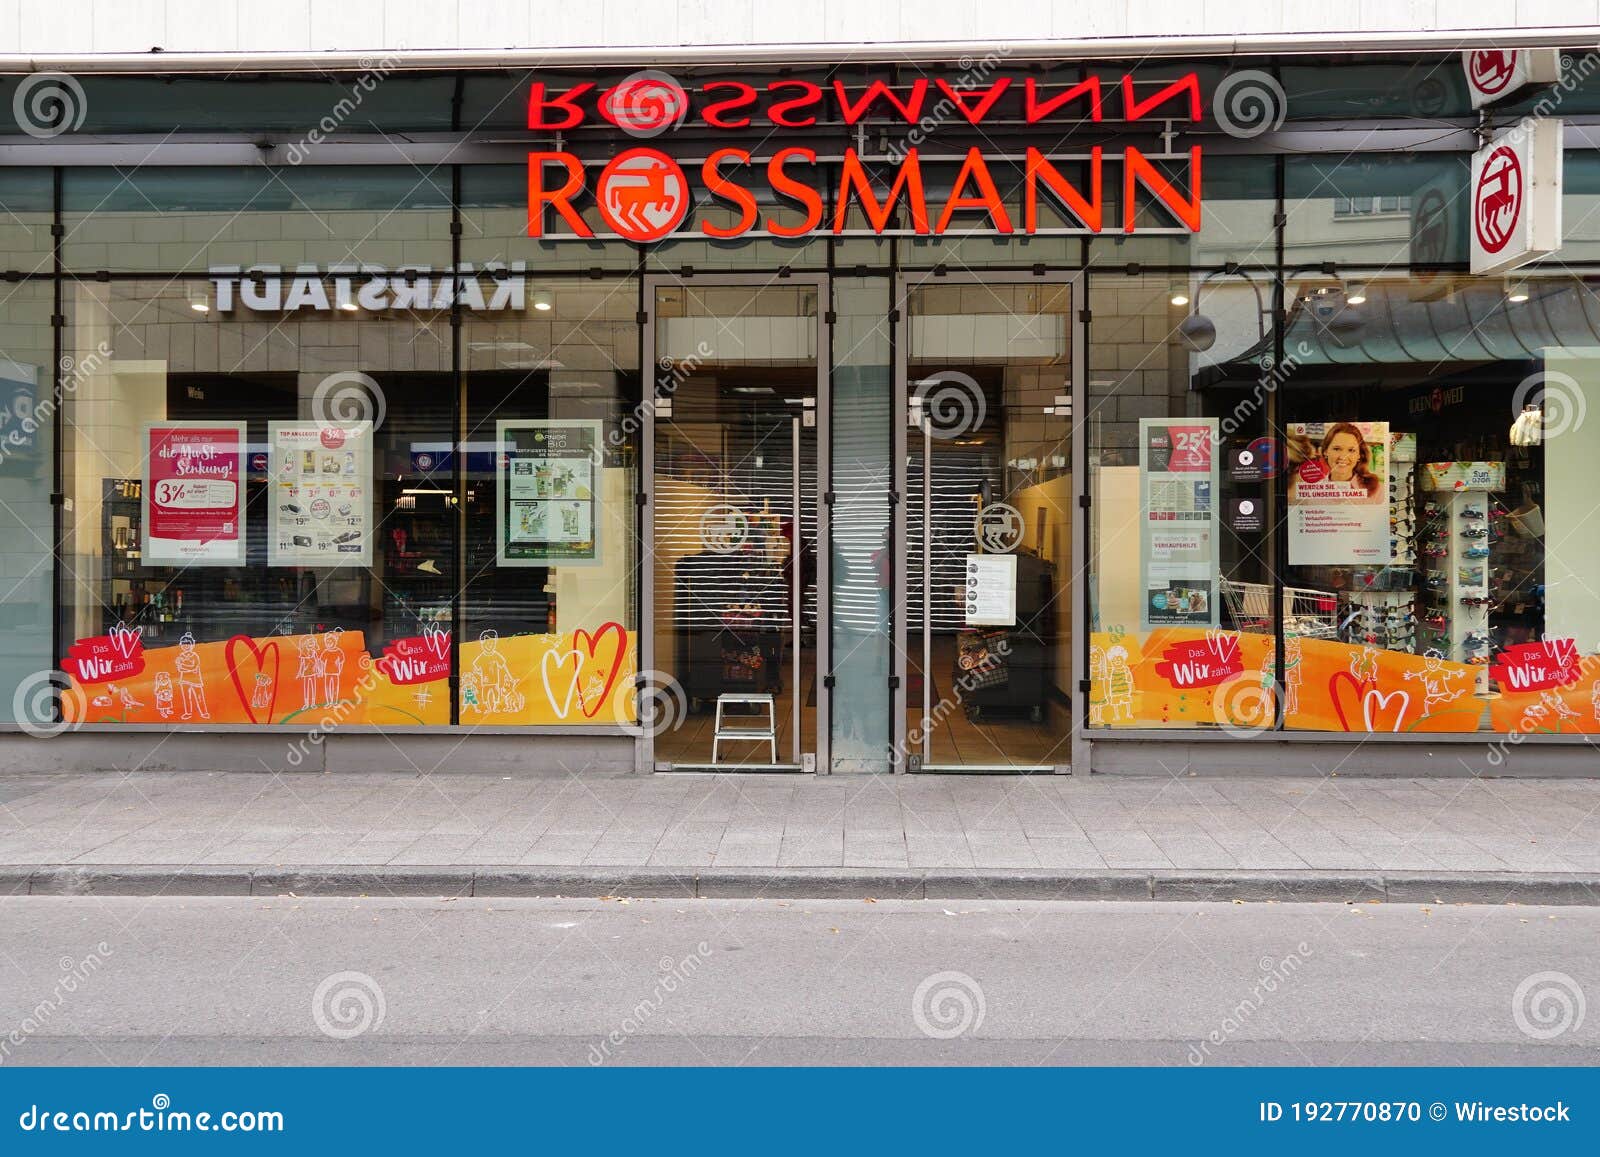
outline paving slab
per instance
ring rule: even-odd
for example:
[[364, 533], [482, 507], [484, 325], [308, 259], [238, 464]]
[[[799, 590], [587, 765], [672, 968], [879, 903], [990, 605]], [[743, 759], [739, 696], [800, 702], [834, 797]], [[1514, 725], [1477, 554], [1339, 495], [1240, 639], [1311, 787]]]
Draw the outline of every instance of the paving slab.
[[503, 774], [454, 770], [436, 775], [388, 773], [270, 775], [246, 772], [159, 771], [0, 776], [0, 894], [224, 894], [230, 890], [306, 894], [461, 894], [460, 887], [543, 896], [553, 887], [603, 888], [607, 883], [693, 896], [772, 886], [846, 896], [877, 877], [950, 894], [1043, 896], [1064, 887], [1073, 898], [1190, 900], [1230, 889], [1235, 899], [1386, 898], [1395, 902], [1595, 902], [1592, 884], [1600, 873], [1600, 779], [1371, 779], [1265, 775], [1198, 781], [1179, 775], [1069, 777], [925, 776], [794, 777], [783, 782], [722, 775]]

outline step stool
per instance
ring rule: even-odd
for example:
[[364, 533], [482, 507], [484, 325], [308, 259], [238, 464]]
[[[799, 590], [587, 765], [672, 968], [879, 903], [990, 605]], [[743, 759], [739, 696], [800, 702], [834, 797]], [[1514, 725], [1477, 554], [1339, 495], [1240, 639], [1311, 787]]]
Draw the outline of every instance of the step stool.
[[[719, 758], [719, 746], [721, 741], [766, 742], [769, 746], [769, 763], [776, 764], [775, 704], [772, 694], [719, 694], [717, 698], [714, 728], [712, 762], [716, 764]], [[752, 706], [764, 709], [764, 725], [730, 727], [725, 725], [725, 708], [729, 705]], [[761, 715], [739, 715], [726, 718], [746, 718], [758, 723], [763, 721]]]

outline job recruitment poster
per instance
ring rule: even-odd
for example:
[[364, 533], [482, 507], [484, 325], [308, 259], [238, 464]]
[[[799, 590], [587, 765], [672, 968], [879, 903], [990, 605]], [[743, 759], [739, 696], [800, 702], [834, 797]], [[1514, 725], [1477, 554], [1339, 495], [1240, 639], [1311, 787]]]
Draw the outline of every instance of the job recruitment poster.
[[1170, 625], [1215, 626], [1218, 622], [1217, 456], [1218, 419], [1140, 419], [1141, 525], [1140, 529], [1141, 615], [1143, 629]]
[[372, 426], [368, 421], [339, 424], [310, 421], [269, 422], [269, 566], [371, 566], [373, 518]]
[[597, 499], [602, 423], [596, 419], [526, 421], [504, 420], [498, 422], [497, 533], [498, 563], [503, 566], [591, 566], [600, 564], [600, 540]]
[[1291, 473], [1288, 496], [1289, 563], [1295, 565], [1386, 565], [1391, 559], [1387, 457], [1389, 436], [1388, 422], [1331, 421], [1287, 424]]
[[177, 421], [144, 425], [143, 515], [140, 539], [142, 561], [145, 566], [239, 566], [245, 562], [244, 484], [245, 423]]

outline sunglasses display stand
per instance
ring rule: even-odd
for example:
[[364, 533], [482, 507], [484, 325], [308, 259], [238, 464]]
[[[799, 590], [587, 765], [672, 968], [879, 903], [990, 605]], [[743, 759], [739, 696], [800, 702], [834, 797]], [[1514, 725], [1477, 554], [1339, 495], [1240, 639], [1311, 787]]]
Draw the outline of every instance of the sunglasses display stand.
[[[1436, 652], [1449, 661], [1468, 663], [1477, 660], [1476, 694], [1487, 697], [1490, 693], [1487, 659], [1490, 654], [1490, 520], [1492, 480], [1464, 479], [1461, 471], [1444, 469], [1445, 464], [1430, 464], [1422, 473], [1425, 486], [1441, 487], [1424, 490], [1417, 524], [1419, 550], [1431, 543], [1445, 547], [1444, 554], [1422, 558], [1425, 565], [1419, 624], [1419, 652]], [[1442, 614], [1444, 622], [1435, 629], [1428, 626], [1429, 619]], [[1431, 518], [1423, 515], [1430, 507], [1437, 511]], [[1430, 577], [1437, 585], [1429, 587]]]

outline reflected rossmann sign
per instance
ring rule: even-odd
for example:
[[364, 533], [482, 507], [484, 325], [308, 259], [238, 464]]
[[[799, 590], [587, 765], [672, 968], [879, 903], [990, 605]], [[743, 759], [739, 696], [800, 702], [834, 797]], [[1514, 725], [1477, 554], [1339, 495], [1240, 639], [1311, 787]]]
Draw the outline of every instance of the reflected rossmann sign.
[[[936, 116], [975, 127], [994, 122], [1039, 126], [1041, 135], [1059, 139], [1067, 127], [1106, 121], [1159, 128], [1202, 119], [1197, 74], [1156, 82], [1138, 82], [1128, 73], [1115, 82], [1094, 77], [1060, 87], [1002, 77], [982, 86], [953, 85], [941, 78], [894, 86], [876, 80], [860, 90], [785, 77], [760, 87], [738, 80], [712, 80], [688, 90], [662, 73], [644, 73], [607, 89], [585, 82], [560, 90], [534, 83], [529, 91], [528, 128], [547, 133], [611, 127], [639, 137], [687, 126], [705, 132], [748, 132], [779, 144], [762, 157], [740, 146], [717, 147], [690, 161], [654, 145], [626, 149], [603, 163], [588, 163], [570, 151], [530, 151], [528, 165], [529, 236], [554, 240], [611, 236], [647, 244], [684, 231], [722, 240], [752, 234], [782, 237], [853, 233], [928, 235], [977, 230], [999, 233], [1133, 233], [1138, 215], [1153, 207], [1173, 222], [1170, 226], [1139, 225], [1149, 231], [1199, 232], [1201, 220], [1201, 148], [1148, 154], [1131, 145], [1063, 154], [1028, 146], [1020, 155], [972, 148], [963, 155], [938, 158], [956, 173], [930, 197], [925, 157], [914, 147], [888, 158], [844, 148], [841, 155], [821, 159], [814, 148], [780, 144], [786, 133], [871, 124], [875, 132], [910, 134]], [[1001, 194], [994, 171], [1021, 168], [1022, 180], [1008, 197]], [[587, 191], [606, 229], [597, 231], [580, 211]], [[1041, 227], [1041, 208], [1069, 223]], [[1114, 212], [1105, 200], [1108, 181], [1116, 194]], [[762, 211], [762, 204], [784, 206], [782, 214]]]

